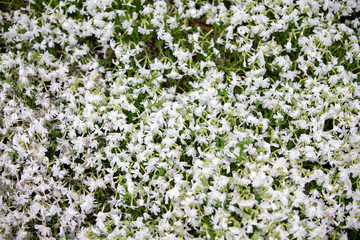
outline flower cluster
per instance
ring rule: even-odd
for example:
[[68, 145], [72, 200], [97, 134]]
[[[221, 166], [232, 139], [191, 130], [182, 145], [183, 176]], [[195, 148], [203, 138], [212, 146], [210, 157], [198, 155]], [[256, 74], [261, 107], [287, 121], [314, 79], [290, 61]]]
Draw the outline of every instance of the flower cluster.
[[168, 0], [74, 0], [50, 1], [30, 0], [23, 8], [9, 12], [0, 12], [0, 168], [0, 237], [11, 239], [166, 239], [346, 239], [357, 234], [360, 228], [360, 82], [359, 74], [360, 46], [359, 18], [360, 4], [358, 0], [335, 1], [285, 0], [194, 1]]

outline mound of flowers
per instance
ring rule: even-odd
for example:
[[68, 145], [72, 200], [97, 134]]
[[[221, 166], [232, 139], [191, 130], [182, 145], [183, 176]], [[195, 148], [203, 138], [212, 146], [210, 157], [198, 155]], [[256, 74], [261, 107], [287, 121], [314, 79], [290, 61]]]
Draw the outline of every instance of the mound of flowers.
[[156, 1], [134, 0], [77, 0], [49, 1], [31, 0], [19, 9], [0, 13], [0, 238], [11, 239], [339, 239], [357, 238], [360, 227], [360, 129], [359, 26], [360, 2], [355, 0], [331, 1], [294, 0], [184, 1], [176, 0]]

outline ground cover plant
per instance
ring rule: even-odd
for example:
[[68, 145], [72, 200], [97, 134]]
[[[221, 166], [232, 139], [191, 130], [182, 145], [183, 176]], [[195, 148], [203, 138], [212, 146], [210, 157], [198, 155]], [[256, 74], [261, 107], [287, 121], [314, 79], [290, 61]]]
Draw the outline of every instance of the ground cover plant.
[[360, 226], [360, 180], [360, 134], [359, 22], [360, 2], [353, 0], [340, 1], [318, 0], [209, 1], [79, 0], [47, 0], [1, 2], [0, 24], [0, 238], [9, 239], [358, 239]]

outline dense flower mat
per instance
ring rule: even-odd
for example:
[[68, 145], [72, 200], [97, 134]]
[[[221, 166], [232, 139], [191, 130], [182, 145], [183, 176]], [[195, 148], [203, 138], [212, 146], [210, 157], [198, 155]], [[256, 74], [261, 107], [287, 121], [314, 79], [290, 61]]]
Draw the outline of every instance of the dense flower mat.
[[1, 40], [0, 45], [0, 238], [9, 239], [241, 239], [357, 239], [360, 226], [360, 156], [360, 128], [359, 28], [360, 1], [350, 0], [337, 1], [321, 0], [206, 1], [82, 0], [47, 1], [31, 0], [16, 10], [0, 11]]

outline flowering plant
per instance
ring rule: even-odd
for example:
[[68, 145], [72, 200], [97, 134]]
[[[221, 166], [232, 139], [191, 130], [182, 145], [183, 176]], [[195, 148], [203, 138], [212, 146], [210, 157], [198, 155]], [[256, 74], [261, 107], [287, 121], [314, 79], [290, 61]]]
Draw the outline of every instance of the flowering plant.
[[0, 13], [0, 237], [7, 239], [309, 239], [357, 239], [360, 226], [360, 192], [359, 185], [360, 163], [360, 138], [359, 23], [360, 2], [356, 0], [339, 1], [277, 0], [252, 1], [108, 0], [29, 0], [4, 6]]

